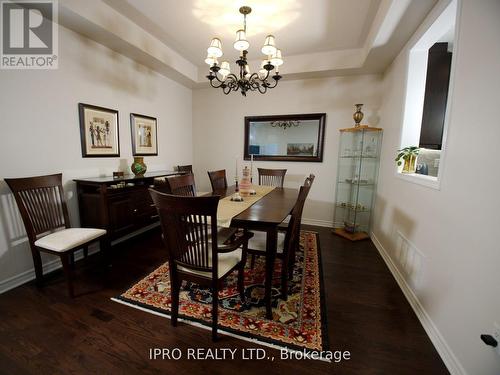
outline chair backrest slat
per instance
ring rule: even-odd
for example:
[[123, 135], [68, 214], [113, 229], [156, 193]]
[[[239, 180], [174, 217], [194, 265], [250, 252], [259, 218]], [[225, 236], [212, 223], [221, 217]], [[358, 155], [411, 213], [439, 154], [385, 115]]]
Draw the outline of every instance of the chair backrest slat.
[[287, 171], [287, 169], [270, 169], [258, 168], [259, 180], [259, 185], [273, 186], [283, 188], [284, 179]]
[[189, 196], [178, 196], [162, 193], [150, 188], [151, 195], [158, 211], [164, 238], [168, 253], [169, 261], [173, 264], [196, 270], [212, 272], [217, 268], [217, 208], [220, 196], [193, 197]]
[[44, 233], [51, 232], [58, 229], [70, 227], [69, 218], [62, 185], [62, 174], [54, 175], [9, 179], [4, 179], [12, 191], [21, 214], [26, 230], [31, 241], [36, 240], [37, 236]]
[[177, 172], [182, 172], [193, 173], [193, 166], [191, 165], [181, 165], [177, 166]]
[[196, 190], [194, 178], [194, 174], [185, 174], [187, 175], [182, 175], [170, 177], [165, 180], [167, 184], [169, 189], [169, 193], [174, 195], [189, 196], [196, 196]]
[[226, 171], [224, 170], [219, 170], [215, 171], [209, 171], [208, 174], [212, 187], [213, 191], [217, 190], [226, 189], [228, 185], [227, 182], [226, 175]]

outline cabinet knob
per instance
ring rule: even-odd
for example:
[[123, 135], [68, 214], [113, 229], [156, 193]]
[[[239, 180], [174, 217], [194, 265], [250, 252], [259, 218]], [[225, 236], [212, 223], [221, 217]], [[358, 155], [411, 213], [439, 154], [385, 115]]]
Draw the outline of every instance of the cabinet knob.
[[139, 210], [136, 209], [134, 209], [133, 212], [135, 213]]

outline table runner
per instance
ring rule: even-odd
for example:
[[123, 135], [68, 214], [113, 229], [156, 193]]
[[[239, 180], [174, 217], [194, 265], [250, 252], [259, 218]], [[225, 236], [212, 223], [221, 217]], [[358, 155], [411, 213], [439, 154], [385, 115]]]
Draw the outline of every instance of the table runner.
[[249, 196], [243, 197], [244, 201], [242, 202], [235, 202], [231, 201], [231, 196], [226, 197], [220, 200], [218, 207], [217, 216], [217, 226], [228, 228], [230, 226], [232, 218], [236, 216], [249, 207], [258, 201], [263, 197], [276, 188], [272, 186], [252, 185], [252, 188], [256, 191], [256, 195]]

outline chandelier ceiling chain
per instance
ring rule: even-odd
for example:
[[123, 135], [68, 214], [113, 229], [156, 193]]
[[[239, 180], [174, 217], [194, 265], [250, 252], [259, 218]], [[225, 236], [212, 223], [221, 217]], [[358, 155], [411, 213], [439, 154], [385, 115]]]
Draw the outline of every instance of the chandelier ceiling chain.
[[[240, 55], [236, 63], [239, 68], [239, 72], [238, 76], [230, 71], [230, 64], [226, 61], [222, 61], [219, 65], [218, 58], [223, 56], [221, 40], [217, 38], [213, 38], [207, 51], [208, 55], [205, 61], [210, 67], [210, 73], [206, 76], [209, 81], [211, 86], [215, 88], [221, 88], [226, 95], [232, 91], [236, 91], [240, 90], [242, 95], [246, 96], [247, 91], [257, 91], [263, 94], [269, 89], [275, 88], [282, 77], [279, 73], [279, 67], [283, 62], [281, 50], [277, 49], [275, 43], [275, 39], [273, 35], [267, 35], [263, 46], [261, 50], [266, 57], [262, 62], [258, 73], [250, 73], [250, 69], [248, 65], [247, 55], [250, 44], [246, 39], [246, 16], [251, 13], [251, 8], [247, 6], [243, 6], [238, 10], [243, 16], [243, 29], [236, 31], [236, 40], [233, 45], [236, 50], [240, 51]], [[272, 76], [273, 83], [267, 81], [273, 69], [276, 71]]]

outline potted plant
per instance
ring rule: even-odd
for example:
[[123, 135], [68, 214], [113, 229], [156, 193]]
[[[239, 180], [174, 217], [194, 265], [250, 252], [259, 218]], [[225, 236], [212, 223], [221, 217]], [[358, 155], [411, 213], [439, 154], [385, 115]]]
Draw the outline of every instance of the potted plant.
[[402, 173], [415, 173], [416, 167], [416, 160], [420, 150], [418, 146], [409, 146], [398, 150], [398, 154], [395, 160], [399, 166], [404, 163]]

